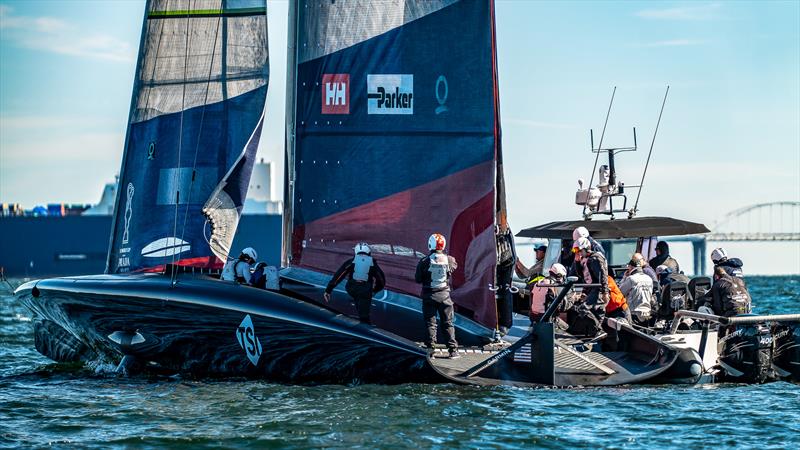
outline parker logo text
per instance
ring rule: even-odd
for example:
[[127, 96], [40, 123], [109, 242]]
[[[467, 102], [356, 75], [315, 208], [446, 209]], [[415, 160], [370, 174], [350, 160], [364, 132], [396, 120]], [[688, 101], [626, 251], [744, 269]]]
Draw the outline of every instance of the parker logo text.
[[409, 74], [383, 74], [381, 75], [367, 75], [367, 88], [368, 114], [413, 114], [413, 75]]
[[321, 90], [322, 99], [321, 104], [321, 114], [349, 114], [349, 107], [350, 101], [349, 90], [349, 74], [323, 74]]

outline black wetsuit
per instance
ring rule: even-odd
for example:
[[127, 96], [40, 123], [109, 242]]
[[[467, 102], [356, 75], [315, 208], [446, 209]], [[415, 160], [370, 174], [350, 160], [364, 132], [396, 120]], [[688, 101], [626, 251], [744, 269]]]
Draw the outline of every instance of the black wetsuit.
[[[454, 351], [457, 347], [454, 325], [454, 313], [453, 302], [450, 296], [450, 279], [452, 274], [457, 268], [457, 263], [454, 257], [435, 251], [421, 259], [416, 267], [415, 281], [422, 284], [421, 294], [423, 318], [427, 327], [428, 337], [426, 344], [430, 349], [437, 341], [437, 313], [447, 336], [447, 347]], [[432, 258], [436, 258], [437, 262], [432, 270]]]
[[370, 324], [370, 308], [373, 293], [378, 292], [384, 288], [385, 284], [385, 276], [374, 257], [368, 272], [368, 276], [366, 281], [360, 281], [353, 278], [355, 267], [354, 258], [350, 258], [341, 265], [329, 282], [326, 288], [325, 292], [330, 294], [336, 286], [346, 277], [348, 278], [345, 288], [348, 293], [354, 300], [360, 321]]

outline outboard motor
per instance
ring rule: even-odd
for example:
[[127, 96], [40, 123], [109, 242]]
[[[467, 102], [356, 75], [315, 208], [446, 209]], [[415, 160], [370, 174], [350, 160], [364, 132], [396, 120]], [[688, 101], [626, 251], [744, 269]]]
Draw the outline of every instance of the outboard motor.
[[712, 282], [711, 277], [696, 277], [691, 279], [688, 285], [689, 290], [692, 300], [688, 306], [688, 309], [692, 310], [696, 310], [697, 306], [697, 300], [706, 295], [711, 290]]
[[719, 340], [719, 356], [718, 360], [725, 373], [725, 378], [730, 381], [753, 383], [763, 383], [774, 378], [772, 367], [772, 358], [773, 338], [768, 326], [764, 324], [747, 324], [733, 326], [728, 329], [728, 334]]
[[775, 322], [771, 330], [774, 343], [772, 358], [772, 362], [773, 368], [779, 377], [790, 380], [800, 381], [800, 323], [795, 322], [787, 323]]

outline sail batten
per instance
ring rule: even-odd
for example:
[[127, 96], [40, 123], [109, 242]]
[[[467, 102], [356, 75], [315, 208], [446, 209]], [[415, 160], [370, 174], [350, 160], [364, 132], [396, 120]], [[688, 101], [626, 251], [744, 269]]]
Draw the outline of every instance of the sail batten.
[[241, 211], [261, 132], [269, 73], [265, 0], [150, 0], [146, 7], [143, 35], [135, 82], [120, 184], [132, 188], [118, 198], [107, 271], [113, 273], [143, 270], [170, 263], [219, 267], [228, 255]]

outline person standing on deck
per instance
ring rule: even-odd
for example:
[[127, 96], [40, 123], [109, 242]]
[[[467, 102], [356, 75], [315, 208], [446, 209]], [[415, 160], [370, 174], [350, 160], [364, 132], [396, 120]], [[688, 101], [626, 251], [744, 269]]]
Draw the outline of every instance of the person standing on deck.
[[428, 338], [426, 345], [431, 350], [437, 341], [437, 313], [448, 338], [447, 346], [451, 358], [458, 357], [457, 349], [458, 345], [455, 337], [453, 301], [450, 297], [450, 281], [452, 274], [458, 267], [455, 259], [444, 252], [446, 242], [444, 236], [437, 233], [431, 235], [428, 242], [430, 254], [420, 260], [417, 266], [415, 276], [416, 282], [422, 284], [421, 295], [423, 317], [427, 328]]
[[257, 259], [257, 252], [251, 247], [246, 247], [241, 253], [237, 259], [226, 262], [222, 270], [221, 279], [227, 281], [235, 281], [242, 284], [250, 284], [251, 274], [251, 265], [255, 263]]
[[605, 318], [605, 309], [610, 299], [610, 291], [608, 281], [608, 270], [606, 260], [602, 253], [593, 250], [591, 242], [586, 237], [582, 237], [573, 242], [573, 250], [575, 254], [575, 260], [572, 270], [578, 277], [581, 283], [599, 285], [592, 287], [585, 287], [582, 293], [583, 301], [576, 304], [568, 314], [568, 321], [570, 325], [570, 333], [588, 336], [601, 332], [600, 326]]
[[345, 288], [348, 293], [354, 300], [359, 319], [363, 323], [370, 324], [370, 308], [373, 294], [382, 290], [385, 285], [385, 275], [371, 255], [371, 250], [368, 244], [361, 242], [354, 247], [355, 256], [345, 261], [335, 273], [327, 285], [324, 295], [325, 303], [329, 302], [332, 291], [344, 278], [348, 278]]
[[653, 279], [644, 272], [645, 267], [649, 268], [641, 254], [635, 253], [630, 261], [626, 272], [619, 286], [622, 293], [625, 297], [630, 308], [633, 322], [638, 325], [642, 326], [646, 326], [650, 324], [652, 318], [655, 317], [658, 309], [658, 303], [654, 297], [654, 284]]
[[537, 245], [534, 249], [536, 261], [532, 267], [528, 269], [518, 258], [514, 269], [519, 277], [526, 279], [526, 284], [531, 285], [544, 278], [544, 259], [548, 247], [545, 245]]

